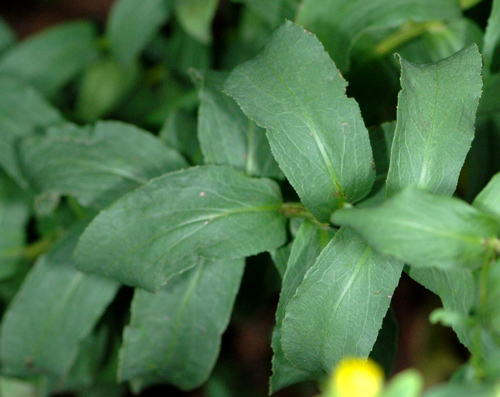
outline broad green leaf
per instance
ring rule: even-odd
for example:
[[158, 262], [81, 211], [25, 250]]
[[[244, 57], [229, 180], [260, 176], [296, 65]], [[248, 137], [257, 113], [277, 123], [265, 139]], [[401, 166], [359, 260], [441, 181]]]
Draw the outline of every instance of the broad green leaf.
[[26, 229], [30, 213], [30, 204], [28, 196], [8, 177], [0, 169], [0, 272], [0, 281], [8, 278], [16, 273], [23, 262], [23, 251], [26, 240]]
[[407, 187], [378, 207], [363, 209], [344, 209], [336, 212], [332, 218], [335, 223], [353, 228], [357, 232], [375, 249], [384, 255], [390, 255], [417, 267], [433, 267], [443, 269], [477, 268], [481, 266], [486, 249], [485, 245], [487, 239], [495, 236], [498, 226], [496, 219], [455, 198], [434, 195], [414, 187]]
[[297, 22], [317, 35], [342, 72], [349, 67], [351, 49], [363, 31], [385, 28], [397, 27], [408, 21], [420, 22], [436, 20], [457, 18], [461, 16], [461, 12], [458, 2], [454, 0], [402, 0], [396, 1], [390, 0], [304, 0], [298, 10]]
[[198, 120], [198, 136], [206, 164], [213, 164], [230, 165], [245, 172], [251, 176], [262, 176], [280, 178], [282, 174], [273, 156], [264, 130], [248, 119], [238, 106], [233, 99], [223, 93], [223, 86], [228, 74], [219, 72], [206, 72], [205, 74], [196, 76], [199, 86], [200, 105]]
[[496, 73], [500, 67], [500, 55], [499, 51], [500, 39], [500, 0], [493, 0], [490, 15], [486, 29], [484, 39], [483, 57], [485, 74]]
[[473, 206], [480, 210], [490, 214], [496, 217], [500, 222], [500, 173], [497, 173], [490, 181], [488, 184], [479, 194], [473, 201]]
[[49, 375], [58, 379], [67, 374], [77, 354], [80, 342], [88, 335], [97, 321], [116, 293], [118, 286], [117, 282], [97, 276], [83, 274], [75, 269], [71, 258], [74, 247], [83, 228], [82, 225], [77, 225], [47, 254], [39, 259], [25, 280], [19, 292], [4, 315], [1, 328], [0, 353], [4, 373], [8, 375], [25, 376], [41, 374]]
[[79, 128], [69, 124], [50, 129], [45, 136], [38, 136], [25, 139], [21, 144], [20, 151], [23, 164], [31, 184], [40, 191], [69, 195], [75, 197], [82, 205], [102, 208], [129, 191], [164, 173], [180, 169], [188, 166], [185, 160], [174, 150], [167, 147], [158, 139], [146, 131], [124, 122], [98, 122], [94, 127]]
[[298, 368], [291, 364], [286, 358], [281, 345], [281, 329], [285, 313], [285, 309], [302, 282], [306, 273], [314, 264], [317, 258], [333, 236], [334, 232], [332, 229], [321, 229], [316, 225], [306, 220], [302, 224], [294, 241], [286, 269], [283, 279], [281, 292], [276, 314], [276, 324], [272, 338], [272, 346], [274, 353], [272, 362], [273, 368], [273, 373], [270, 380], [270, 392], [273, 393], [289, 385], [313, 378], [315, 374], [309, 372]]
[[175, 0], [175, 12], [179, 22], [186, 32], [196, 39], [204, 43], [210, 42], [212, 38], [211, 29], [212, 21], [217, 10], [218, 0]]
[[1, 376], [0, 379], [0, 396], [5, 397], [38, 397], [39, 393], [37, 391], [36, 387], [33, 383], [21, 380], [14, 378], [5, 377]]
[[366, 196], [372, 187], [374, 176], [370, 143], [357, 103], [345, 96], [346, 83], [316, 37], [298, 26], [288, 22], [272, 35], [270, 41], [261, 55], [235, 69], [226, 82], [226, 91], [233, 96], [249, 117], [268, 130], [268, 138], [275, 157], [283, 171], [300, 196], [302, 201], [319, 221], [326, 222], [332, 212], [345, 202], [356, 202]]
[[60, 124], [64, 121], [60, 114], [46, 102], [40, 94], [33, 89], [13, 79], [5, 77], [0, 77], [0, 116], [0, 165], [17, 183], [23, 187], [27, 187], [27, 182], [19, 167], [16, 151], [16, 146], [20, 138], [31, 135], [41, 129], [44, 129], [52, 125]]
[[482, 87], [481, 70], [481, 57], [476, 46], [472, 45], [452, 56], [434, 64], [416, 65], [401, 59], [401, 78], [402, 90], [399, 95], [397, 114], [397, 124], [391, 154], [391, 160], [387, 180], [387, 191], [390, 196], [407, 185], [416, 185], [431, 192], [450, 195], [455, 191], [459, 174], [474, 136], [474, 122]]
[[32, 85], [46, 96], [52, 96], [63, 86], [78, 75], [97, 56], [96, 39], [97, 41], [96, 30], [93, 23], [82, 21], [68, 22], [49, 29], [20, 43], [7, 52], [0, 60], [0, 74], [16, 77]]
[[118, 200], [110, 207], [100, 213], [89, 226], [81, 238], [76, 250], [76, 258], [80, 269], [87, 272], [95, 272], [109, 275], [127, 284], [138, 286], [150, 291], [155, 291], [162, 287], [171, 277], [192, 267], [200, 257], [212, 260], [234, 259], [252, 255], [281, 246], [286, 240], [285, 218], [279, 211], [282, 201], [278, 186], [272, 180], [251, 178], [229, 167], [221, 166], [204, 166], [171, 173], [155, 179]]
[[15, 43], [16, 39], [16, 35], [4, 20], [0, 18], [0, 54], [1, 54]]
[[[409, 273], [410, 277], [440, 297], [445, 310], [456, 312], [466, 316], [468, 316], [474, 304], [475, 296], [475, 283], [471, 272], [467, 270], [457, 270], [447, 269], [446, 271], [439, 269], [428, 269], [411, 267]], [[455, 326], [454, 329], [461, 343], [469, 349], [473, 349], [473, 341], [470, 333], [468, 327], [459, 326]]]
[[128, 68], [123, 68], [117, 61], [112, 58], [104, 58], [88, 66], [82, 78], [77, 98], [75, 111], [78, 118], [86, 122], [94, 122], [107, 114], [117, 106], [124, 98], [136, 82], [139, 72], [137, 65], [134, 65]]
[[122, 62], [124, 66], [129, 67], [148, 43], [159, 30], [162, 25], [166, 22], [171, 12], [173, 5], [173, 0], [116, 0], [113, 5], [106, 28], [106, 34], [110, 41], [112, 53]]
[[245, 259], [208, 262], [202, 259], [196, 267], [170, 280], [164, 288], [154, 295], [141, 289], [136, 289], [131, 309], [131, 322], [124, 332], [124, 340], [120, 355], [119, 379], [124, 380], [132, 380], [141, 389], [153, 383], [170, 383], [184, 390], [193, 389], [206, 381], [216, 361], [220, 348], [221, 335], [227, 326], [243, 272]]
[[423, 395], [423, 397], [451, 397], [449, 396], [458, 397], [496, 397], [496, 388], [492, 384], [468, 382], [468, 383], [449, 382], [447, 383], [437, 385], [427, 390]]
[[282, 344], [286, 357], [298, 368], [313, 372], [328, 373], [344, 356], [367, 357], [375, 342], [401, 274], [403, 263], [380, 256], [370, 249], [363, 241], [347, 228], [341, 228], [322, 252], [316, 262], [306, 274], [303, 281], [287, 307], [282, 327]]

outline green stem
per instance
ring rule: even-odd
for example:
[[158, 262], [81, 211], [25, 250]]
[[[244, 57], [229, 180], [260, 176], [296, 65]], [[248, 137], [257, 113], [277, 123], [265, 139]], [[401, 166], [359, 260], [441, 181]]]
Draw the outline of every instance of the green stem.
[[460, 6], [462, 10], [466, 10], [471, 8], [480, 3], [483, 0], [460, 0]]
[[443, 29], [446, 26], [444, 22], [440, 21], [434, 21], [415, 23], [417, 22], [409, 21], [403, 25], [395, 32], [384, 39], [374, 48], [374, 55], [377, 57], [382, 57], [394, 52], [398, 48], [405, 43], [419, 36], [428, 31], [434, 31]]
[[322, 228], [327, 228], [331, 226], [328, 224], [319, 222], [307, 209], [302, 203], [298, 202], [289, 202], [287, 203], [283, 203], [279, 211], [289, 218], [299, 218], [306, 219], [311, 221], [317, 225]]
[[45, 237], [32, 243], [24, 248], [23, 252], [23, 256], [30, 261], [35, 260], [39, 256], [47, 251], [51, 246], [53, 242], [52, 238]]

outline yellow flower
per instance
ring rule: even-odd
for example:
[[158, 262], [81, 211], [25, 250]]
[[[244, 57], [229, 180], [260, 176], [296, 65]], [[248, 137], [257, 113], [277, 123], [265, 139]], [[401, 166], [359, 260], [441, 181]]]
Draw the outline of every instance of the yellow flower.
[[382, 389], [384, 381], [384, 375], [380, 366], [372, 360], [368, 360], [357, 358], [344, 358], [335, 369], [330, 378], [328, 388], [325, 397], [375, 397], [379, 395]]

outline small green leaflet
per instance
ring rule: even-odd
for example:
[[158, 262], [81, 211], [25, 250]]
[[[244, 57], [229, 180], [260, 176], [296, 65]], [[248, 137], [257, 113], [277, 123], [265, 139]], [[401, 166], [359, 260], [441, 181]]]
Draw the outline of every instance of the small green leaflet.
[[21, 186], [27, 188], [27, 182], [19, 166], [17, 157], [16, 146], [20, 138], [32, 135], [39, 130], [42, 130], [50, 126], [60, 124], [64, 122], [64, 120], [57, 110], [52, 107], [38, 92], [30, 87], [23, 84], [14, 79], [6, 77], [0, 77], [0, 92], [2, 92], [0, 99], [0, 166]]
[[334, 223], [351, 227], [362, 236], [369, 245], [381, 253], [393, 256], [416, 267], [433, 267], [443, 269], [477, 268], [481, 266], [486, 248], [485, 244], [488, 238], [494, 237], [498, 228], [498, 223], [494, 217], [480, 211], [458, 199], [434, 195], [414, 187], [407, 187], [378, 207], [363, 209], [343, 209], [335, 213], [332, 218]]
[[474, 122], [482, 87], [481, 68], [481, 58], [476, 45], [471, 45], [451, 57], [432, 64], [416, 65], [401, 59], [401, 78], [402, 90], [399, 94], [396, 129], [391, 154], [391, 160], [387, 180], [387, 192], [390, 196], [407, 185], [416, 185], [431, 192], [450, 195], [455, 191], [459, 174], [474, 136]]
[[211, 260], [223, 260], [239, 258], [255, 254], [281, 246], [286, 240], [285, 217], [279, 212], [282, 202], [279, 186], [271, 180], [251, 178], [227, 166], [203, 166], [171, 173], [152, 180], [142, 187], [124, 196], [98, 215], [85, 231], [77, 247], [75, 256], [79, 267], [82, 271], [106, 274], [127, 284], [140, 287], [153, 292], [159, 290], [171, 277], [192, 267], [201, 257]]
[[23, 261], [23, 251], [26, 240], [26, 227], [29, 219], [30, 211], [30, 203], [24, 192], [8, 177], [0, 169], [0, 269], [0, 281], [15, 275]]
[[208, 262], [202, 259], [195, 267], [171, 279], [156, 295], [136, 288], [131, 310], [131, 322], [124, 332], [124, 340], [120, 355], [119, 376], [120, 380], [132, 380], [136, 389], [142, 389], [151, 384], [158, 383], [170, 383], [184, 390], [193, 389], [206, 381], [216, 361], [219, 352], [221, 335], [227, 326], [243, 272], [245, 259]]
[[473, 201], [473, 206], [480, 210], [490, 214], [496, 217], [500, 222], [500, 173], [497, 173], [490, 181], [487, 185], [479, 194]]
[[[445, 310], [460, 313], [465, 316], [469, 315], [474, 303], [475, 282], [472, 274], [469, 270], [453, 269], [448, 269], [445, 271], [440, 269], [418, 268], [411, 267], [409, 273], [410, 277], [440, 297]], [[461, 326], [457, 326], [453, 328], [457, 334], [459, 339], [462, 344], [472, 351], [473, 347], [473, 338], [468, 329]], [[460, 291], [459, 295], [456, 291]]]
[[296, 237], [293, 243], [291, 252], [283, 279], [279, 302], [276, 314], [276, 326], [273, 332], [272, 343], [274, 354], [272, 362], [273, 368], [273, 373], [270, 380], [270, 392], [273, 393], [289, 385], [313, 378], [317, 375], [298, 368], [291, 364], [286, 358], [283, 351], [281, 343], [281, 329], [286, 307], [301, 284], [307, 271], [313, 266], [318, 256], [334, 235], [334, 229], [321, 229], [316, 225], [309, 221], [305, 220], [302, 224]]
[[304, 0], [299, 8], [297, 22], [317, 35], [322, 42], [340, 70], [344, 71], [349, 68], [351, 51], [353, 46], [362, 33], [374, 29], [397, 27], [410, 20], [417, 22], [457, 18], [461, 16], [461, 11], [457, 0], [452, 0], [355, 0]]
[[77, 355], [80, 342], [90, 333], [94, 325], [115, 295], [118, 288], [118, 283], [98, 276], [82, 274], [75, 269], [71, 258], [74, 247], [84, 225], [78, 224], [47, 254], [40, 258], [25, 280], [20, 290], [6, 312], [2, 320], [0, 344], [0, 356], [4, 373], [9, 375], [24, 376], [43, 374], [59, 379], [67, 374]]
[[79, 127], [69, 124], [50, 129], [46, 135], [27, 138], [21, 143], [20, 154], [24, 168], [31, 184], [40, 191], [69, 195], [75, 197], [82, 205], [102, 208], [126, 193], [165, 173], [187, 167], [187, 163], [178, 152], [168, 147], [160, 140], [148, 132], [129, 124], [107, 121], [109, 122], [99, 122], [93, 127]]
[[274, 178], [281, 178], [282, 174], [271, 152], [265, 131], [256, 125], [254, 121], [249, 120], [234, 101], [222, 92], [224, 82], [229, 74], [220, 72], [205, 72], [204, 74], [195, 76], [200, 87], [199, 91], [200, 103], [198, 122], [198, 136], [206, 164], [213, 164], [230, 165], [245, 172], [250, 176], [262, 176]]
[[97, 57], [97, 50], [96, 43], [97, 39], [96, 30], [92, 23], [85, 21], [78, 21], [74, 22], [68, 22], [47, 30], [15, 46], [0, 58], [0, 74], [16, 77], [32, 85], [46, 96], [52, 96], [64, 85], [77, 76], [91, 61]]
[[268, 130], [268, 136], [275, 158], [288, 179], [312, 214], [321, 222], [327, 222], [331, 213], [345, 202], [357, 202], [368, 194], [373, 184], [374, 174], [371, 149], [367, 130], [364, 125], [357, 102], [345, 96], [346, 83], [316, 37], [288, 21], [274, 33], [261, 55], [237, 67], [226, 81], [225, 89], [238, 103], [249, 117]]
[[113, 4], [106, 28], [106, 33], [111, 45], [111, 51], [116, 58], [126, 67], [130, 67], [133, 62], [148, 43], [167, 20], [171, 12], [173, 5], [173, 0], [117, 0]]
[[341, 228], [332, 240], [321, 253], [316, 262], [305, 275], [304, 279], [286, 308], [282, 329], [282, 344], [285, 356], [295, 367], [315, 373], [328, 373], [344, 356], [367, 357], [373, 347], [400, 277], [403, 266], [401, 262], [376, 254], [363, 241], [347, 228]]
[[217, 10], [218, 0], [175, 0], [175, 11], [178, 21], [186, 32], [194, 38], [203, 43], [209, 43], [212, 38], [211, 28], [213, 19]]

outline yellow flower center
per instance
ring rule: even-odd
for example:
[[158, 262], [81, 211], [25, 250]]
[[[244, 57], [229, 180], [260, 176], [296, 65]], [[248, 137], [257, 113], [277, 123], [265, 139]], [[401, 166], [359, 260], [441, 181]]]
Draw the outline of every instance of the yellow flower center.
[[382, 389], [384, 381], [384, 375], [380, 366], [370, 359], [366, 360], [357, 358], [346, 358], [339, 363], [330, 379], [329, 392], [326, 396], [345, 397], [374, 397], [378, 396]]

